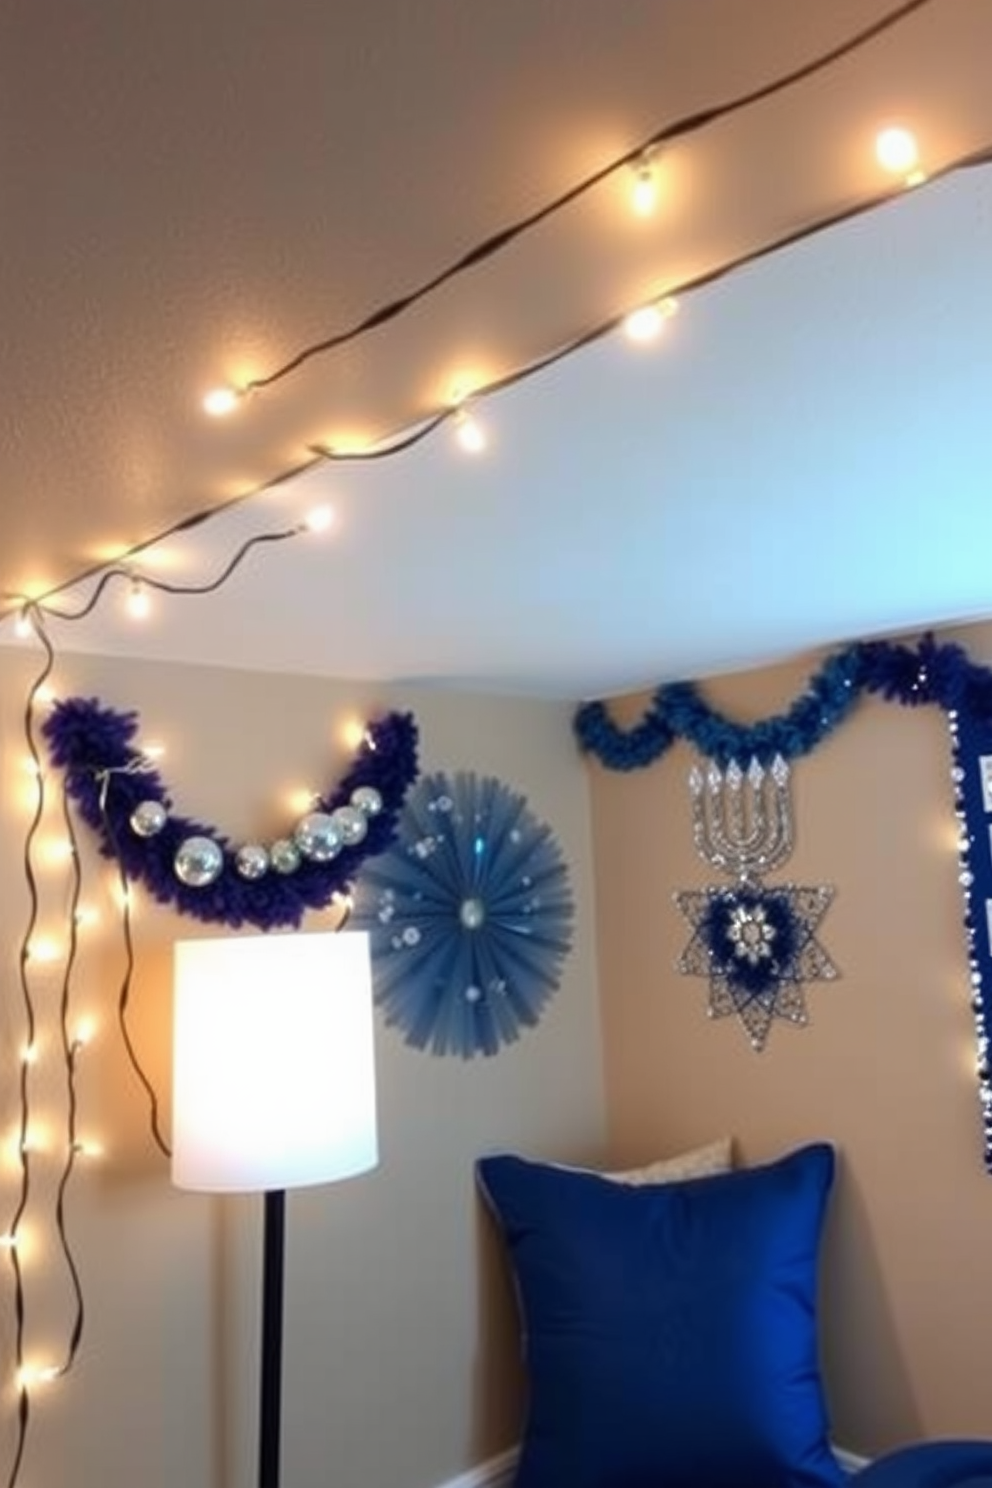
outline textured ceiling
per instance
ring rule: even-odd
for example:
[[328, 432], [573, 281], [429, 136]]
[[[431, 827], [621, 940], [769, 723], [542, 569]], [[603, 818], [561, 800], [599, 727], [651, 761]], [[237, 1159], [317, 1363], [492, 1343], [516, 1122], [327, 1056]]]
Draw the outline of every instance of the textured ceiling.
[[[0, 264], [0, 588], [9, 599], [46, 590], [195, 514], [213, 510], [305, 461], [312, 443], [351, 444], [408, 429], [447, 401], [456, 377], [488, 382], [539, 359], [640, 300], [871, 199], [889, 186], [871, 155], [876, 127], [893, 119], [914, 124], [930, 172], [992, 143], [992, 7], [987, 0], [931, 0], [861, 50], [804, 82], [676, 142], [659, 157], [660, 205], [647, 221], [628, 210], [629, 170], [619, 173], [398, 318], [249, 398], [227, 422], [207, 420], [198, 399], [218, 382], [264, 377], [304, 347], [342, 330], [434, 274], [503, 226], [533, 211], [678, 117], [763, 85], [897, 7], [870, 0], [798, 6], [791, 0], [572, 0], [502, 0], [498, 7], [432, 0], [326, 6], [303, 0], [147, 0], [138, 7], [124, 0], [35, 0], [0, 16], [0, 190], [6, 228]], [[570, 414], [611, 444], [610, 377]], [[408, 674], [414, 660], [379, 656], [378, 671]], [[411, 496], [429, 526], [432, 491], [421, 482]]]

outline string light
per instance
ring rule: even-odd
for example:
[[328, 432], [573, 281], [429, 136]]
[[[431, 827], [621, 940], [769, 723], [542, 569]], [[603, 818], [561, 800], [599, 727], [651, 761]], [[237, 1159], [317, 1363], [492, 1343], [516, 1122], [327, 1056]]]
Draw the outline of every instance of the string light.
[[96, 1027], [95, 1020], [87, 1017], [80, 1020], [76, 1028], [73, 1038], [73, 1044], [80, 1048], [86, 1047], [92, 1040], [95, 1035]]
[[14, 624], [15, 635], [20, 639], [26, 639], [33, 633], [33, 629], [28, 608], [23, 605], [18, 612]]
[[653, 213], [657, 204], [658, 185], [652, 152], [647, 151], [637, 162], [634, 168], [634, 180], [631, 190], [631, 206], [636, 215], [644, 217], [649, 216]]
[[324, 505], [315, 508], [309, 512], [305, 520], [305, 528], [316, 535], [326, 531], [333, 525], [334, 513], [329, 506]]
[[221, 386], [211, 390], [202, 398], [202, 407], [207, 414], [214, 418], [222, 418], [228, 416], [238, 407], [242, 395], [235, 389], [229, 386]]
[[26, 1392], [37, 1386], [50, 1383], [58, 1379], [63, 1371], [58, 1366], [52, 1365], [23, 1365], [17, 1370], [16, 1377], [18, 1387], [21, 1392]]
[[29, 942], [26, 951], [27, 959], [34, 962], [44, 964], [51, 964], [59, 959], [60, 951], [56, 942], [48, 937], [40, 937]]
[[468, 454], [480, 454], [487, 448], [488, 440], [485, 429], [474, 414], [464, 407], [459, 407], [454, 416], [455, 437], [460, 447]]
[[77, 1140], [72, 1143], [71, 1148], [72, 1152], [80, 1156], [90, 1158], [97, 1158], [103, 1155], [104, 1149], [100, 1144], [89, 1141]]
[[628, 339], [636, 343], [642, 343], [655, 340], [662, 331], [667, 323], [678, 311], [678, 302], [672, 297], [667, 297], [661, 300], [638, 308], [626, 316], [623, 322], [623, 329]]
[[652, 134], [522, 218], [499, 229], [414, 288], [381, 305], [345, 329], [303, 348], [275, 370], [246, 382], [244, 393], [260, 391], [293, 374], [315, 356], [326, 354], [364, 335], [375, 332], [463, 273], [469, 272], [509, 247], [523, 234], [537, 227], [622, 170], [635, 166], [667, 143], [693, 135], [731, 115], [761, 103], [832, 67], [936, 0], [904, 0], [871, 23], [799, 66], [728, 100], [696, 110], [656, 129]]
[[74, 850], [72, 842], [67, 838], [52, 838], [45, 840], [40, 846], [40, 853], [45, 862], [53, 866], [60, 866], [71, 860]]
[[352, 752], [358, 749], [365, 739], [366, 733], [364, 721], [354, 717], [350, 717], [343, 722], [340, 727], [340, 736], [342, 744], [345, 748]]
[[126, 606], [129, 617], [134, 620], [144, 620], [149, 616], [151, 607], [150, 597], [146, 586], [139, 578], [133, 578], [131, 583], [126, 602]]
[[915, 135], [908, 129], [902, 126], [889, 126], [879, 131], [875, 141], [875, 154], [880, 165], [890, 173], [901, 177], [906, 185], [913, 186], [921, 183], [925, 178], [924, 172], [919, 168], [919, 151]]

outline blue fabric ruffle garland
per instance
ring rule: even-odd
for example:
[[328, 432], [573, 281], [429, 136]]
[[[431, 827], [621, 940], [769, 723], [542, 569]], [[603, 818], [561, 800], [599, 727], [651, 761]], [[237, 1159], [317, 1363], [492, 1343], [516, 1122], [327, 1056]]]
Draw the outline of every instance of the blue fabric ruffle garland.
[[400, 818], [398, 841], [388, 851], [364, 867], [356, 884], [352, 925], [370, 932], [375, 1000], [410, 1045], [439, 1054], [494, 1055], [502, 1045], [516, 1040], [522, 1028], [534, 1025], [558, 984], [561, 962], [569, 950], [573, 904], [563, 855], [548, 826], [538, 821], [522, 796], [496, 779], [468, 773], [425, 775], [411, 792]]
[[[42, 727], [52, 763], [64, 772], [67, 793], [98, 837], [102, 854], [117, 861], [126, 879], [142, 883], [156, 899], [200, 920], [237, 928], [247, 923], [266, 931], [281, 926], [298, 926], [307, 910], [324, 908], [336, 893], [347, 892], [362, 862], [392, 843], [406, 792], [417, 776], [417, 729], [412, 714], [393, 712], [370, 724], [349, 770], [315, 803], [312, 811], [329, 814], [365, 801], [369, 811], [353, 810], [361, 840], [333, 845], [328, 861], [297, 854], [295, 863], [281, 872], [260, 862], [265, 853], [258, 847], [257, 876], [249, 877], [238, 867], [238, 848], [214, 827], [173, 813], [170, 792], [147, 756], [132, 744], [140, 724], [136, 711], [118, 712], [94, 699], [72, 698], [56, 702]], [[177, 856], [191, 839], [214, 844], [221, 856], [211, 882], [185, 883], [177, 872]], [[154, 829], [142, 833], [135, 827], [143, 811]], [[285, 844], [290, 863], [294, 852]]]
[[863, 694], [876, 693], [907, 706], [934, 703], [949, 711], [961, 710], [992, 719], [992, 669], [973, 662], [962, 647], [952, 643], [937, 644], [929, 633], [915, 646], [886, 642], [858, 642], [832, 655], [809, 680], [802, 694], [782, 713], [749, 725], [735, 723], [705, 702], [696, 684], [687, 681], [659, 686], [644, 716], [631, 729], [623, 729], [611, 719], [605, 702], [589, 702], [577, 708], [573, 727], [580, 747], [610, 769], [624, 771], [647, 767], [681, 738], [725, 769], [731, 761], [757, 760], [768, 768], [777, 754], [789, 762], [810, 753], [845, 721]]

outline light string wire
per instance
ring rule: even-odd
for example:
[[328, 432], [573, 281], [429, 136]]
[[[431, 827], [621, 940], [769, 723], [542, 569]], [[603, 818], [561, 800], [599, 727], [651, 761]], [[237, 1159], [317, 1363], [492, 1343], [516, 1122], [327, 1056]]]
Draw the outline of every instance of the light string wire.
[[31, 619], [35, 636], [43, 648], [43, 662], [28, 691], [23, 716], [23, 731], [33, 778], [36, 783], [34, 806], [25, 837], [23, 853], [23, 868], [29, 903], [27, 920], [19, 950], [19, 981], [25, 1025], [25, 1043], [20, 1062], [19, 1087], [20, 1114], [18, 1134], [18, 1152], [20, 1179], [18, 1198], [9, 1229], [10, 1243], [8, 1250], [13, 1274], [15, 1327], [14, 1358], [19, 1393], [15, 1447], [7, 1488], [13, 1488], [19, 1474], [25, 1448], [30, 1417], [30, 1398], [24, 1375], [24, 1346], [27, 1321], [26, 1293], [19, 1249], [21, 1225], [29, 1203], [31, 1188], [31, 1156], [28, 1138], [30, 1114], [30, 1052], [35, 1046], [37, 1017], [29, 969], [32, 941], [39, 917], [40, 900], [33, 860], [33, 850], [44, 812], [44, 778], [35, 727], [35, 707], [39, 694], [54, 667], [54, 651], [36, 612], [32, 612]]
[[121, 906], [121, 932], [125, 955], [125, 965], [119, 989], [117, 1007], [117, 1023], [129, 1063], [147, 1098], [149, 1127], [150, 1133], [160, 1152], [167, 1158], [171, 1158], [171, 1148], [162, 1132], [158, 1094], [141, 1061], [131, 1034], [128, 1016], [136, 962], [131, 912], [132, 890], [120, 852], [112, 821], [106, 809], [106, 790], [111, 772], [107, 770], [104, 774], [104, 786], [101, 792], [101, 806], [105, 832], [112, 847], [118, 878]]
[[271, 372], [247, 381], [241, 391], [247, 395], [275, 385], [316, 357], [331, 352], [379, 328], [402, 315], [450, 281], [496, 256], [518, 239], [591, 191], [612, 175], [640, 161], [663, 146], [764, 101], [822, 72], [865, 46], [935, 0], [907, 0], [872, 23], [795, 68], [741, 94], [693, 112], [654, 130], [651, 134], [530, 213], [501, 228], [411, 290], [374, 309], [353, 325], [304, 347]]
[[[132, 576], [120, 565], [130, 563], [149, 548], [188, 531], [276, 489], [326, 463], [359, 464], [383, 460], [410, 450], [458, 414], [467, 402], [477, 403], [542, 371], [616, 330], [626, 320], [630, 306], [567, 340], [548, 353], [472, 390], [470, 398], [428, 410], [411, 426], [410, 421], [383, 434], [367, 449], [340, 449], [319, 441], [308, 444], [306, 457], [222, 501], [190, 513], [126, 548], [111, 564], [97, 562], [33, 596], [9, 591], [2, 595], [10, 613], [24, 613], [30, 604], [48, 607], [51, 600], [82, 583], [109, 572]], [[361, 323], [298, 354], [288, 364], [251, 384], [260, 390], [299, 365], [299, 357], [306, 359], [381, 326], [461, 271], [486, 257], [617, 170], [632, 163], [659, 144], [713, 122], [811, 76], [854, 51], [935, 0], [909, 0], [868, 27], [795, 70], [731, 101], [710, 107], [665, 126], [531, 216], [499, 232], [396, 303], [373, 312]], [[905, 185], [899, 182], [863, 201], [829, 214], [733, 258], [715, 268], [671, 284], [664, 293], [669, 298], [690, 294], [780, 251], [884, 205], [904, 193]], [[934, 182], [958, 170], [992, 161], [992, 144], [988, 144], [928, 171], [927, 181]], [[664, 296], [652, 296], [650, 304]]]
[[72, 981], [78, 952], [78, 931], [82, 878], [78, 839], [69, 808], [68, 794], [64, 782], [60, 794], [61, 812], [70, 847], [71, 869], [68, 920], [68, 945], [60, 997], [60, 1031], [66, 1075], [67, 1110], [67, 1153], [56, 1196], [56, 1227], [73, 1292], [75, 1313], [65, 1358], [57, 1373], [63, 1377], [72, 1368], [82, 1339], [85, 1311], [81, 1280], [70, 1241], [65, 1216], [65, 1201], [79, 1149], [77, 1134], [78, 1097], [76, 1080], [79, 1054], [83, 1046], [82, 1039], [71, 1037], [69, 1029]]
[[[478, 386], [463, 400], [438, 406], [424, 413], [413, 427], [408, 424], [385, 434], [367, 449], [345, 449], [317, 441], [307, 444], [307, 457], [228, 499], [192, 513], [128, 547], [110, 563], [95, 563], [35, 595], [7, 590], [2, 597], [7, 607], [0, 620], [12, 614], [28, 615], [32, 609], [65, 620], [80, 618], [93, 608], [109, 580], [118, 577], [134, 581], [133, 561], [148, 549], [205, 524], [327, 464], [364, 465], [388, 459], [413, 449], [462, 412], [468, 403], [475, 405], [524, 382], [621, 329], [632, 310], [629, 306], [606, 317], [540, 356]], [[712, 286], [776, 254], [868, 214], [904, 195], [906, 188], [901, 182], [782, 234], [698, 274], [684, 278], [651, 296], [647, 304], [682, 298]], [[926, 182], [934, 183], [960, 171], [992, 163], [992, 144], [985, 144], [929, 171]], [[64, 613], [51, 601], [96, 577], [100, 581], [89, 605], [81, 612]], [[212, 585], [197, 589], [174, 586], [142, 573], [141, 582], [147, 587], [173, 593], [211, 592]], [[251, 544], [281, 540], [303, 529], [251, 539]]]
[[[285, 541], [310, 531], [304, 523], [291, 528], [256, 534], [240, 544], [212, 581], [181, 586], [116, 565], [104, 571], [93, 593], [76, 609], [65, 609], [27, 598], [22, 609], [43, 652], [42, 664], [29, 686], [24, 708], [23, 729], [30, 767], [37, 789], [23, 848], [23, 869], [28, 895], [28, 915], [19, 950], [19, 982], [26, 1036], [25, 1053], [34, 1049], [38, 1019], [30, 972], [31, 946], [40, 915], [40, 898], [33, 853], [46, 805], [44, 774], [35, 723], [36, 706], [55, 665], [56, 653], [45, 624], [49, 617], [76, 624], [92, 612], [113, 579], [122, 577], [173, 595], [201, 595], [217, 590], [228, 581], [255, 548]], [[73, 1316], [64, 1360], [45, 1375], [59, 1378], [69, 1373], [77, 1356], [84, 1332], [85, 1308], [81, 1278], [70, 1241], [66, 1216], [66, 1199], [80, 1150], [77, 1131], [78, 1101], [76, 1078], [82, 1039], [70, 1035], [69, 1024], [71, 990], [78, 949], [78, 918], [82, 883], [78, 841], [64, 783], [61, 797], [72, 861], [68, 914], [67, 951], [60, 994], [59, 1021], [67, 1090], [67, 1152], [56, 1192], [55, 1223], [73, 1294]], [[28, 1138], [31, 1107], [29, 1077], [30, 1059], [20, 1058], [18, 1148], [20, 1184], [7, 1247], [13, 1278], [15, 1331], [14, 1360], [18, 1383], [17, 1427], [7, 1488], [15, 1488], [21, 1472], [31, 1418], [31, 1390], [25, 1374], [25, 1341], [28, 1322], [27, 1295], [17, 1243], [31, 1193], [31, 1153]], [[148, 1095], [150, 1132], [161, 1152], [170, 1154], [161, 1132], [156, 1093], [139, 1060], [128, 1028], [127, 1015], [135, 961], [128, 881], [118, 858], [122, 892], [122, 927], [126, 964], [118, 1000], [118, 1022], [130, 1063]]]

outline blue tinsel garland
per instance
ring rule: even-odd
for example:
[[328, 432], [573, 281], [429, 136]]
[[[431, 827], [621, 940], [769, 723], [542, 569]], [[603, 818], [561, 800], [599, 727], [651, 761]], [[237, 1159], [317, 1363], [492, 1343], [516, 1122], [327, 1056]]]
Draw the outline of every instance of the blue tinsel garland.
[[[345, 847], [330, 861], [303, 860], [293, 873], [268, 872], [252, 881], [237, 873], [232, 842], [213, 827], [171, 812], [171, 797], [161, 777], [132, 743], [139, 725], [137, 712], [119, 712], [93, 699], [73, 698], [57, 702], [42, 726], [53, 764], [65, 771], [66, 788], [84, 820], [99, 836], [101, 854], [116, 860], [127, 879], [142, 882], [159, 902], [174, 904], [179, 911], [201, 920], [236, 927], [249, 923], [265, 931], [280, 926], [298, 926], [306, 910], [325, 908], [336, 892], [346, 892], [363, 861], [392, 843], [406, 792], [417, 776], [417, 730], [412, 714], [394, 712], [369, 725], [353, 763], [339, 782], [312, 809], [328, 812], [347, 804], [357, 787], [372, 786], [382, 798], [381, 812], [368, 818], [366, 834], [360, 843]], [[214, 882], [196, 888], [182, 882], [175, 873], [175, 855], [186, 838], [209, 836], [223, 851], [224, 867]], [[167, 814], [165, 825], [155, 836], [143, 837], [131, 830], [131, 817], [137, 805], [150, 801], [160, 802]]]
[[907, 706], [931, 703], [982, 718], [992, 718], [992, 669], [972, 662], [962, 647], [949, 643], [939, 645], [927, 634], [916, 647], [886, 642], [859, 642], [832, 655], [810, 679], [803, 692], [786, 711], [750, 725], [737, 724], [706, 703], [695, 684], [686, 682], [659, 686], [643, 718], [627, 731], [612, 721], [604, 702], [583, 704], [575, 713], [574, 730], [581, 749], [595, 756], [607, 768], [624, 771], [647, 767], [681, 738], [724, 768], [735, 758], [739, 763], [754, 758], [767, 767], [777, 754], [790, 761], [812, 752], [847, 718], [862, 694], [876, 693]]

